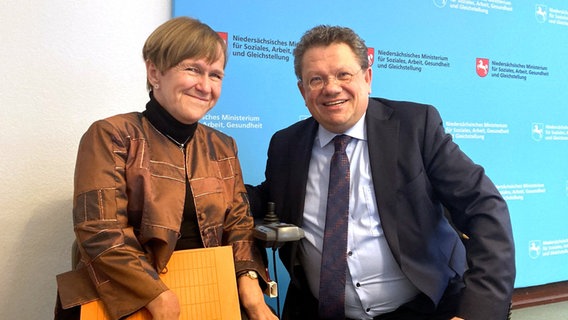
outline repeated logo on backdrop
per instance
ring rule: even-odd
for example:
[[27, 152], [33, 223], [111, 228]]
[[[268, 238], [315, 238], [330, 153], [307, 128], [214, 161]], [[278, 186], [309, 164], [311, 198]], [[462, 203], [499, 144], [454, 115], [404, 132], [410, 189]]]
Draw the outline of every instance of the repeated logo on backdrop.
[[[543, 24], [546, 23], [561, 26], [568, 27], [568, 10], [568, 6], [564, 8], [555, 7], [551, 7], [547, 5], [543, 4], [535, 4], [535, 15], [536, 21]], [[563, 4], [565, 3], [561, 2]]]
[[481, 77], [485, 77], [488, 75], [489, 69], [489, 59], [483, 58], [477, 58], [476, 61], [476, 70], [477, 74]]
[[547, 10], [548, 12], [548, 7], [545, 5], [538, 4], [536, 5], [535, 16], [536, 20], [540, 23], [543, 23], [547, 21], [547, 17], [548, 15]]
[[224, 40], [225, 44], [228, 44], [228, 33], [226, 32], [219, 32], [221, 31], [217, 32], [220, 37]]

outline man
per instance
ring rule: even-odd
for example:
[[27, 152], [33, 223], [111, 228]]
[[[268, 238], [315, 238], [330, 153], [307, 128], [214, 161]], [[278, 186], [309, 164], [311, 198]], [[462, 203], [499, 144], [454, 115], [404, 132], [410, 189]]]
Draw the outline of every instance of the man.
[[[263, 214], [267, 202], [274, 202], [281, 221], [303, 227], [306, 237], [301, 241], [284, 245], [280, 251], [280, 257], [291, 278], [283, 313], [283, 319], [478, 319], [507, 319], [515, 275], [513, 238], [507, 205], [480, 165], [474, 164], [444, 131], [439, 113], [433, 106], [368, 97], [371, 91], [372, 70], [369, 66], [365, 42], [349, 28], [317, 26], [304, 34], [294, 51], [298, 87], [312, 116], [276, 133], [271, 139], [264, 182], [257, 187], [247, 186], [253, 210], [257, 218]], [[324, 277], [333, 266], [321, 264], [334, 250], [325, 250], [329, 222], [325, 212], [343, 206], [326, 204], [339, 198], [333, 193], [338, 187], [330, 170], [336, 134], [351, 136], [345, 151], [349, 162], [348, 226], [347, 239], [336, 262], [347, 260], [343, 273], [333, 278]], [[327, 288], [333, 283], [340, 283], [339, 290]], [[340, 310], [330, 315], [324, 315], [330, 310]], [[450, 223], [444, 213], [449, 212]]]

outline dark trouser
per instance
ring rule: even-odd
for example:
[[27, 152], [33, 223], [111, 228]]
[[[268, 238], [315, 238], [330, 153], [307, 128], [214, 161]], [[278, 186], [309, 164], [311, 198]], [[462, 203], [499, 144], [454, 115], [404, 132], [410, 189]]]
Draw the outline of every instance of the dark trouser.
[[400, 307], [394, 311], [375, 317], [374, 320], [448, 320], [455, 316], [456, 316], [457, 308], [459, 302], [460, 292], [456, 292], [454, 293], [446, 293], [440, 302], [437, 308], [432, 312], [418, 311], [421, 309], [415, 309], [413, 304], [421, 304], [421, 299], [429, 299], [422, 295], [419, 296], [414, 300]]
[[[443, 297], [438, 305], [435, 309], [429, 298], [423, 294], [418, 295], [415, 299], [403, 305], [394, 311], [374, 317], [374, 320], [448, 320], [455, 316], [459, 302], [461, 290], [463, 287], [463, 282], [460, 282], [449, 285]], [[282, 320], [318, 320], [318, 301], [314, 298], [309, 289], [301, 290], [290, 282], [283, 310]], [[295, 268], [296, 274], [301, 283], [306, 283], [303, 273], [300, 268]]]

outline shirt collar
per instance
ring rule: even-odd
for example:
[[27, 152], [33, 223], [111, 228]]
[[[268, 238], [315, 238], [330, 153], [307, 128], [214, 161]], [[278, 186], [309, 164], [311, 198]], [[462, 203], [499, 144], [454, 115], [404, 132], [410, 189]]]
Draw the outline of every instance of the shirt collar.
[[[366, 112], [358, 121], [355, 125], [347, 130], [342, 134], [344, 134], [356, 139], [367, 141], [366, 132], [366, 124], [365, 120]], [[323, 147], [330, 143], [333, 138], [338, 134], [329, 131], [320, 125], [318, 129], [317, 135], [319, 142], [320, 147], [324, 148]]]

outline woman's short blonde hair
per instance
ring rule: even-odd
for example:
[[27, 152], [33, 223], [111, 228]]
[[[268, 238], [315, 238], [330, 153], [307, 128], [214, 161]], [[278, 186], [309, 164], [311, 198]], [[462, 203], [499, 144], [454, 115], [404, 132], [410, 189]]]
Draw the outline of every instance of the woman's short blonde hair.
[[[169, 20], [158, 27], [147, 39], [143, 48], [143, 55], [144, 61], [149, 61], [155, 64], [156, 68], [162, 73], [177, 65], [182, 61], [189, 58], [198, 59], [204, 58], [211, 63], [223, 57], [225, 68], [227, 61], [227, 46], [225, 41], [212, 28], [196, 19], [185, 17], [178, 17]], [[150, 91], [152, 87], [147, 79], [147, 87]]]

